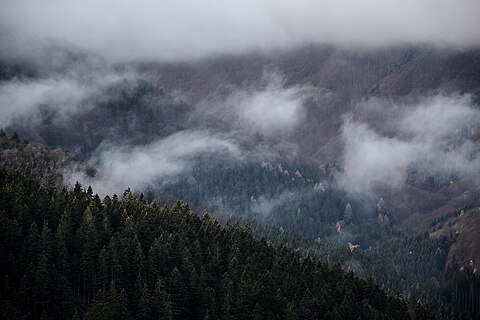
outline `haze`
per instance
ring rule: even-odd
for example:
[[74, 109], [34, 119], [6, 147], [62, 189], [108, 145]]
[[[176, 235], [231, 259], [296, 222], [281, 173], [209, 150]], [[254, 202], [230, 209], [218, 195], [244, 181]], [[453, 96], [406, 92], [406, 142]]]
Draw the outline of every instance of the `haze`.
[[53, 45], [83, 50], [117, 61], [148, 60], [177, 60], [201, 58], [215, 54], [236, 54], [253, 50], [266, 51], [308, 44], [327, 44], [351, 47], [374, 48], [418, 43], [461, 48], [480, 45], [480, 2], [476, 0], [386, 0], [368, 0], [364, 1], [348, 0], [247, 0], [165, 1], [143, 0], [132, 2], [125, 0], [88, 0], [82, 1], [36, 0], [3, 0], [0, 6], [0, 34], [3, 54], [10, 57], [27, 56], [36, 57], [45, 48]]

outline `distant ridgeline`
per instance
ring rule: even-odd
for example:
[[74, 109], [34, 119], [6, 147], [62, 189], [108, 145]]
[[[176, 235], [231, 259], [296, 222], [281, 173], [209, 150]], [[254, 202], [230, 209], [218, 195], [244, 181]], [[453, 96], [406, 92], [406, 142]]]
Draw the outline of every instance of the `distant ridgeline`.
[[143, 196], [135, 197], [127, 189], [121, 200], [114, 196], [101, 199], [89, 188], [85, 191], [78, 183], [72, 191], [64, 187], [58, 190], [50, 179], [41, 183], [32, 172], [24, 168], [17, 169], [0, 166], [0, 311], [4, 319], [268, 319], [434, 319], [421, 305], [385, 295], [373, 282], [361, 280], [337, 267], [330, 267], [281, 246], [275, 247], [264, 241], [255, 240], [249, 228], [229, 225], [221, 226], [215, 219], [191, 213], [186, 203], [178, 202], [170, 208], [146, 202]]

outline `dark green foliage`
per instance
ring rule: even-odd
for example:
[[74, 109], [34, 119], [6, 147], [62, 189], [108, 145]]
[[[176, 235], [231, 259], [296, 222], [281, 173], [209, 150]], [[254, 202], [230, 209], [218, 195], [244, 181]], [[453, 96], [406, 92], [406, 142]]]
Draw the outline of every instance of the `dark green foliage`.
[[[160, 192], [164, 194], [170, 194], [177, 198], [187, 200], [197, 211], [205, 208], [217, 216], [227, 215], [256, 220], [265, 224], [280, 226], [286, 230], [291, 230], [305, 237], [314, 238], [326, 238], [335, 234], [335, 223], [343, 218], [346, 204], [350, 201], [354, 207], [352, 221], [360, 222], [366, 218], [376, 218], [375, 203], [372, 201], [351, 199], [344, 191], [328, 187], [320, 190], [320, 183], [323, 186], [333, 182], [333, 174], [339, 168], [333, 164], [325, 166], [324, 172], [315, 167], [280, 164], [221, 161], [214, 159], [202, 159], [183, 180], [181, 179], [165, 183]], [[370, 232], [364, 235], [365, 244], [379, 238], [380, 230], [370, 228]]]
[[216, 220], [191, 213], [186, 203], [178, 202], [169, 208], [146, 202], [127, 191], [121, 199], [107, 197], [101, 202], [88, 190], [84, 190], [78, 185], [71, 191], [42, 185], [29, 171], [0, 168], [0, 210], [2, 222], [0, 235], [3, 241], [0, 246], [1, 296], [10, 307], [4, 312], [26, 314], [33, 319], [69, 319], [73, 318], [94, 319], [226, 319], [231, 318], [280, 319], [336, 318], [347, 319], [410, 319], [409, 312], [415, 312], [399, 299], [386, 296], [376, 285], [359, 279], [337, 267], [331, 268], [281, 246], [276, 248], [264, 241], [255, 240], [249, 228], [229, 225], [221, 226]]
[[460, 310], [466, 313], [477, 315], [477, 319], [480, 314], [480, 278], [478, 275], [478, 271], [471, 266], [467, 267], [463, 267], [459, 270], [450, 267], [447, 271], [449, 282], [445, 283], [443, 287], [444, 293], [449, 299], [449, 301], [459, 306]]
[[377, 247], [351, 252], [346, 245], [326, 242], [318, 239], [307, 239], [275, 227], [269, 227], [252, 221], [242, 222], [249, 225], [256, 237], [267, 239], [277, 246], [282, 245], [308, 256], [313, 256], [331, 264], [339, 264], [344, 270], [354, 272], [356, 276], [366, 279], [372, 279], [384, 290], [393, 295], [400, 295], [407, 299], [412, 299], [414, 305], [419, 301], [423, 304], [428, 304], [439, 319], [468, 319], [478, 317], [480, 302], [480, 281], [473, 268], [465, 268], [450, 267], [444, 272], [445, 261], [447, 256], [448, 244], [446, 238], [434, 239], [429, 238], [427, 234], [411, 237], [392, 237], [383, 241]]

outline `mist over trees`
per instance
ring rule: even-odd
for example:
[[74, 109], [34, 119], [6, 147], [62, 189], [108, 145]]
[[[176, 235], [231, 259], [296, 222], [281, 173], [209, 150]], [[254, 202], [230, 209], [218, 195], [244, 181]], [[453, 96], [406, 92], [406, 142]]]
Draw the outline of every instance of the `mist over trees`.
[[187, 203], [178, 201], [170, 208], [146, 202], [143, 196], [136, 197], [128, 190], [120, 198], [107, 196], [102, 200], [89, 189], [84, 190], [78, 183], [73, 190], [57, 189], [48, 179], [42, 183], [27, 169], [6, 169], [2, 167], [0, 171], [1, 252], [2, 295], [1, 300], [3, 316], [36, 319], [62, 318], [107, 319], [137, 319], [236, 318], [311, 318], [342, 319], [373, 318], [410, 319], [409, 313], [416, 314], [416, 319], [432, 318], [421, 305], [407, 304], [398, 298], [386, 297], [374, 283], [361, 280], [337, 267], [330, 267], [282, 247], [274, 247], [265, 241], [255, 240], [249, 227], [222, 225], [207, 215], [200, 217], [190, 212]]
[[480, 2], [473, 0], [382, 1], [378, 0], [257, 0], [113, 1], [2, 0], [0, 4], [0, 313], [7, 319], [427, 319], [477, 319], [480, 314], [480, 59]]

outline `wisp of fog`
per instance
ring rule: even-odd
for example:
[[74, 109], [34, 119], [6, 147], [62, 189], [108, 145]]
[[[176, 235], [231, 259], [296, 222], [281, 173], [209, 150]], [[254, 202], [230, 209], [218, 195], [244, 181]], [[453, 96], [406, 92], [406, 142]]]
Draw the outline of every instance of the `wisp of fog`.
[[128, 146], [108, 143], [104, 143], [90, 160], [91, 164], [98, 168], [99, 176], [92, 178], [88, 177], [78, 170], [66, 172], [68, 179], [72, 184], [78, 181], [85, 185], [91, 185], [98, 194], [105, 195], [113, 193], [121, 194], [125, 189], [130, 188], [137, 192], [143, 191], [148, 187], [158, 188], [167, 181], [172, 181], [182, 174], [186, 174], [193, 166], [197, 158], [203, 154], [213, 154], [218, 160], [220, 157], [241, 158], [240, 149], [232, 141], [206, 131], [181, 131], [149, 144], [140, 146]]

